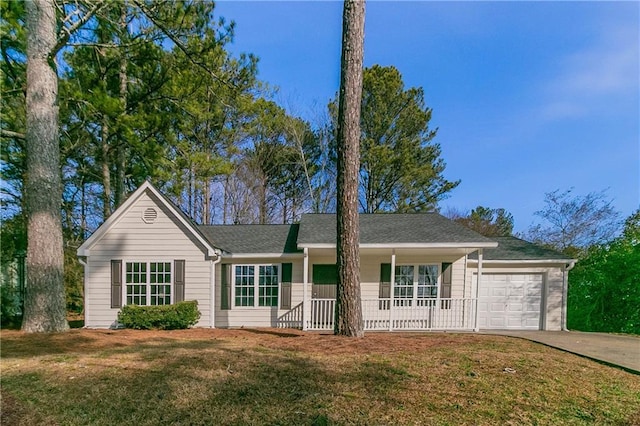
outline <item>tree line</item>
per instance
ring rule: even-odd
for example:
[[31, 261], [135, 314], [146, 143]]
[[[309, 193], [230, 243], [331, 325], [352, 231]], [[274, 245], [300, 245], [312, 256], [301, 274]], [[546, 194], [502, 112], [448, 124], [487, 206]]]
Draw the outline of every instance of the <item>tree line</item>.
[[[63, 308], [82, 311], [82, 272], [74, 251], [144, 180], [152, 181], [198, 224], [268, 223], [294, 223], [304, 212], [336, 212], [339, 96], [329, 102], [322, 119], [311, 122], [297, 117], [273, 100], [275, 89], [258, 78], [259, 59], [251, 54], [232, 55], [229, 50], [235, 36], [235, 24], [215, 15], [215, 3], [179, 0], [161, 2], [92, 0], [68, 2], [36, 0], [51, 7], [48, 55], [39, 57], [43, 72], [54, 72], [44, 84], [57, 87], [52, 107], [58, 115], [56, 127], [46, 127], [34, 138], [28, 110], [29, 89], [27, 28], [31, 2], [0, 2], [1, 144], [2, 260], [3, 265], [27, 252], [29, 219], [41, 210], [50, 212], [61, 229], [59, 275], [67, 292]], [[395, 67], [375, 65], [363, 71], [362, 81], [357, 202], [361, 213], [433, 211], [461, 181], [444, 179], [445, 165], [422, 88], [405, 87], [401, 74]], [[560, 251], [580, 261], [570, 275], [568, 326], [584, 329], [640, 332], [638, 314], [640, 278], [633, 265], [640, 264], [637, 235], [637, 213], [629, 218], [621, 236], [618, 216], [604, 192], [575, 197], [571, 190], [546, 193], [544, 208], [536, 213], [541, 220], [519, 236]], [[513, 216], [504, 209], [479, 206], [470, 211], [449, 210], [444, 215], [488, 237], [513, 234]], [[40, 168], [37, 159], [56, 172], [33, 180]], [[3, 293], [3, 314], [6, 300], [13, 300]]]
[[[67, 296], [81, 297], [80, 267], [75, 259], [75, 248], [111, 214], [141, 182], [149, 179], [199, 224], [266, 223], [293, 223], [305, 212], [336, 212], [338, 96], [327, 105], [326, 118], [312, 123], [289, 113], [274, 100], [274, 88], [257, 77], [259, 59], [251, 54], [232, 55], [228, 49], [235, 36], [235, 24], [215, 15], [215, 3], [184, 0], [157, 2], [130, 0], [118, 2], [94, 0], [72, 2], [37, 0], [26, 2], [2, 2], [1, 26], [2, 59], [1, 131], [3, 240], [13, 241], [2, 249], [4, 261], [29, 248], [26, 263], [38, 264], [31, 257], [39, 243], [55, 241], [48, 256], [57, 259], [57, 246], [64, 246], [64, 255], [50, 271], [66, 280]], [[359, 210], [367, 212], [432, 210], [459, 182], [443, 178], [445, 166], [434, 129], [430, 129], [431, 109], [426, 106], [422, 88], [406, 88], [399, 71], [393, 67], [374, 66], [364, 70], [361, 123]], [[35, 238], [38, 228], [32, 219], [41, 213], [51, 223], [47, 232]], [[38, 281], [34, 275], [29, 281], [34, 292]], [[43, 292], [52, 291], [49, 284], [42, 284]], [[68, 306], [77, 306], [78, 302], [67, 299]], [[38, 110], [50, 114], [45, 120]]]

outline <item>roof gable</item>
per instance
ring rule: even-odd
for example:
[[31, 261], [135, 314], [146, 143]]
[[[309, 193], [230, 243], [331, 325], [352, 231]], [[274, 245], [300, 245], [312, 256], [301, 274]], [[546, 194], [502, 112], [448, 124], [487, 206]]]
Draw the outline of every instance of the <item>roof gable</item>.
[[153, 200], [157, 200], [167, 212], [169, 212], [173, 220], [183, 225], [189, 234], [205, 248], [208, 256], [214, 256], [219, 254], [219, 249], [213, 246], [207, 238], [202, 234], [191, 220], [174, 204], [146, 180], [140, 187], [129, 196], [121, 206], [117, 208], [93, 234], [77, 249], [77, 256], [89, 256], [91, 247], [97, 243], [137, 202], [145, 193], [149, 194]]

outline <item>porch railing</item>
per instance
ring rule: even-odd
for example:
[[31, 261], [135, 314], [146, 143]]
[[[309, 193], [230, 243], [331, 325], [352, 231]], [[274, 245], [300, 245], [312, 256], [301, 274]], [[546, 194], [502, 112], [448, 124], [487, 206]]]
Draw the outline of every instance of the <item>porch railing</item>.
[[[472, 330], [475, 325], [475, 298], [470, 298], [456, 299], [362, 299], [362, 307], [365, 330]], [[334, 325], [335, 299], [311, 299], [310, 313], [306, 329], [311, 330], [332, 330]]]

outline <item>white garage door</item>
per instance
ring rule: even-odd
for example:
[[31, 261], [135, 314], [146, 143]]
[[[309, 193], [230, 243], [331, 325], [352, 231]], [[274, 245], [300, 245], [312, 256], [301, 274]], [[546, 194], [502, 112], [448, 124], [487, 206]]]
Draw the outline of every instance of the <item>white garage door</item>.
[[542, 274], [483, 274], [479, 291], [478, 312], [478, 328], [483, 329], [521, 329], [540, 330], [543, 281]]

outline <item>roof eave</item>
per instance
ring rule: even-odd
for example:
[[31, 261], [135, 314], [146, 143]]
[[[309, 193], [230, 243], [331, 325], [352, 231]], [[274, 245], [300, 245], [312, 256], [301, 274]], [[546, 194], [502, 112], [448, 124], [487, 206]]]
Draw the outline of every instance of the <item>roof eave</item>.
[[302, 258], [305, 253], [299, 252], [301, 253], [225, 253], [221, 255], [225, 259], [229, 258], [232, 259], [238, 259], [261, 258], [278, 258], [276, 259], [285, 258]]
[[[530, 264], [548, 263], [563, 264], [574, 262], [576, 262], [576, 259], [512, 259], [508, 260], [504, 259], [487, 259], [483, 259], [483, 263], [515, 264], [521, 263]], [[478, 259], [469, 258], [467, 261], [470, 263], [478, 263]]]
[[[490, 241], [486, 242], [475, 242], [453, 243], [364, 243], [359, 245], [360, 248], [365, 249], [387, 249], [424, 248], [448, 248], [475, 249], [494, 248], [498, 246], [497, 242]], [[303, 243], [298, 245], [299, 248], [320, 249], [336, 249], [336, 244], [322, 243]]]

